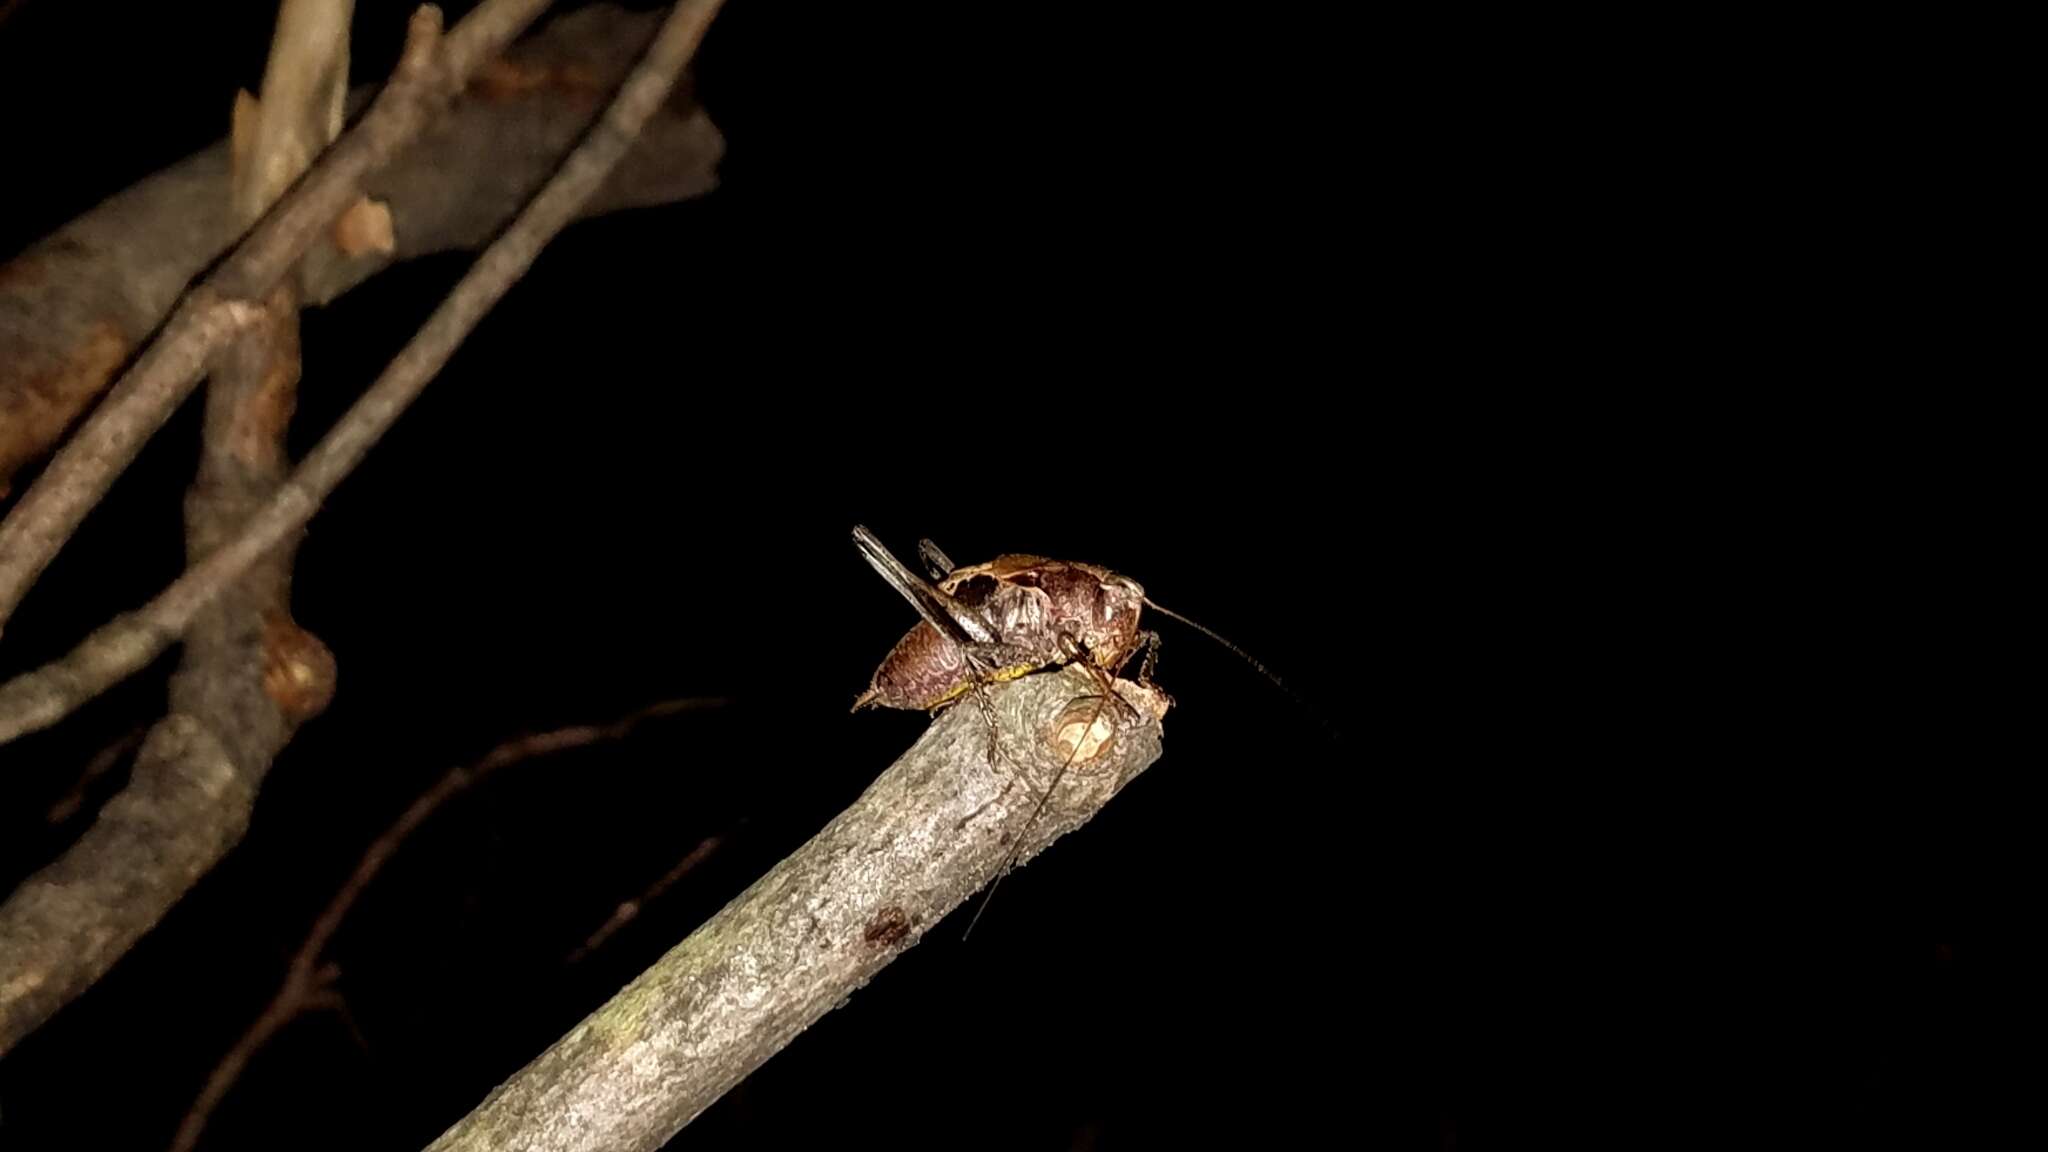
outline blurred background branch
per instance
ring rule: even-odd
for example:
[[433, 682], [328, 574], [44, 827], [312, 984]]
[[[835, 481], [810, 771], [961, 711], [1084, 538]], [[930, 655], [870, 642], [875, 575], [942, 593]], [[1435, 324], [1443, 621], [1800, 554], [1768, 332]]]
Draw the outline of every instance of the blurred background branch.
[[68, 439], [0, 523], [0, 629], [85, 516], [195, 386], [216, 354], [262, 316], [275, 290], [338, 219], [361, 199], [361, 181], [410, 143], [447, 106], [482, 62], [493, 57], [545, 8], [545, 0], [485, 0], [444, 36], [439, 8], [424, 4], [408, 20], [405, 47], [391, 78], [359, 119], [206, 276], [183, 294], [163, 325], [109, 388], [106, 399]]
[[[224, 359], [223, 385], [209, 394], [206, 453], [188, 510], [190, 569], [146, 609], [118, 618], [59, 664], [0, 685], [0, 709], [15, 707], [14, 719], [0, 718], [0, 742], [46, 725], [191, 631], [186, 663], [172, 684], [171, 713], [143, 745], [131, 784], [70, 852], [26, 882], [0, 908], [0, 1053], [102, 974], [202, 874], [241, 837], [262, 774], [298, 724], [323, 708], [332, 692], [333, 662], [324, 647], [289, 620], [289, 540], [429, 382], [471, 329], [593, 195], [666, 100], [718, 5], [700, 2], [678, 6], [604, 115], [355, 406], [286, 479], [282, 439], [298, 372], [294, 289], [274, 287], [265, 323]], [[433, 51], [434, 39], [415, 18], [408, 58]], [[299, 117], [307, 125], [322, 122], [327, 94], [316, 86], [301, 89], [322, 106]], [[476, 43], [459, 28], [449, 36], [451, 67], [465, 60], [455, 45]]]
[[[372, 842], [345, 883], [324, 908], [288, 964], [282, 985], [214, 1068], [180, 1124], [171, 1146], [173, 1152], [188, 1152], [197, 1146], [210, 1117], [258, 1051], [278, 1032], [303, 1013], [340, 1001], [338, 964], [322, 963], [323, 954], [353, 907], [404, 842], [449, 801], [501, 770], [543, 756], [625, 738], [647, 721], [723, 706], [727, 701], [717, 698], [683, 698], [661, 702], [604, 725], [584, 725], [527, 735], [500, 743], [474, 763], [454, 768], [411, 803], [385, 832]], [[718, 841], [710, 837], [683, 859], [663, 880], [670, 884], [708, 857]]]
[[[163, 322], [183, 288], [242, 233], [230, 204], [229, 141], [222, 142], [128, 187], [0, 266], [0, 496], [103, 393], [124, 360]], [[651, 35], [659, 15], [600, 4], [566, 13], [482, 67], [456, 105], [384, 169], [363, 179], [363, 193], [388, 213], [389, 246], [341, 225], [320, 242], [301, 285], [306, 304], [326, 304], [392, 262], [485, 244], [538, 188], [599, 111]], [[685, 86], [651, 119], [631, 152], [581, 211], [588, 216], [691, 199], [715, 188], [724, 141]], [[360, 109], [376, 89], [356, 88], [351, 103]]]

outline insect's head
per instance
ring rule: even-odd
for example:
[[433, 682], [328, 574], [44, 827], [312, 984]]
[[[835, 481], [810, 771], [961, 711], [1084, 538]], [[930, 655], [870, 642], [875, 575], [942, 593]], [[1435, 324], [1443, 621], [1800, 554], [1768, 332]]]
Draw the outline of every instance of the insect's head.
[[1145, 591], [1138, 582], [1128, 577], [1112, 573], [1102, 581], [1103, 595], [1117, 607], [1129, 606], [1134, 609], [1142, 605], [1145, 600]]
[[1093, 597], [1095, 609], [1099, 614], [1097, 626], [1101, 634], [1089, 636], [1091, 644], [1115, 649], [1118, 656], [1125, 654], [1142, 638], [1139, 630], [1142, 611], [1147, 602], [1144, 590], [1136, 581], [1116, 573], [1099, 570]]

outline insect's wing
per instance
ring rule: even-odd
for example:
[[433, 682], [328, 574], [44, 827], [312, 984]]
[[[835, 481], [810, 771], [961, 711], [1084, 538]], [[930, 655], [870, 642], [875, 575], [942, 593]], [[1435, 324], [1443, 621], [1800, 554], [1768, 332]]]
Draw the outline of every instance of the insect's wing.
[[855, 525], [852, 536], [860, 553], [886, 582], [912, 603], [922, 617], [943, 635], [965, 647], [993, 644], [997, 638], [993, 628], [976, 613], [940, 591], [914, 573], [885, 548], [874, 534], [863, 526]]

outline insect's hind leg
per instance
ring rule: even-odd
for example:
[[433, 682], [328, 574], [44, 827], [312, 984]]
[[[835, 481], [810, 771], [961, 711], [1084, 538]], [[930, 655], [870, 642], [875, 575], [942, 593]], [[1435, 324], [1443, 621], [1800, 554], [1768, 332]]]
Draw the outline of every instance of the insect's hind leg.
[[[1000, 723], [988, 690], [990, 684], [995, 683], [995, 665], [969, 647], [962, 651], [970, 671], [969, 691], [986, 724], [989, 737], [988, 761], [991, 767], [1001, 770], [999, 760], [1009, 760], [1013, 769], [1017, 764], [1002, 747]], [[1009, 774], [1014, 782], [1015, 772]]]
[[[994, 682], [994, 669], [990, 663], [971, 649], [962, 649], [971, 673], [969, 692], [982, 716], [988, 731], [989, 741], [987, 756], [990, 767], [1005, 778], [1001, 791], [994, 797], [978, 806], [959, 821], [961, 828], [970, 823], [989, 807], [1005, 800], [1021, 776], [1022, 769], [1002, 746], [1000, 723], [988, 690], [990, 684]], [[1011, 770], [1005, 772], [1000, 761], [1009, 761]]]
[[920, 539], [917, 548], [920, 559], [934, 580], [942, 580], [952, 572], [956, 566], [937, 544], [929, 539]]

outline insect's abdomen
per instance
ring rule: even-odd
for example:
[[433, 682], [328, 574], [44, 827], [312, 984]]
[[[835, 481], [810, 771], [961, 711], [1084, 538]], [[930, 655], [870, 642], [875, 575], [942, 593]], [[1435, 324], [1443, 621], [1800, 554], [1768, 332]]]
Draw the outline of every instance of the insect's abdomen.
[[[927, 623], [920, 623], [899, 641], [876, 672], [868, 690], [855, 701], [854, 710], [869, 706], [924, 710], [936, 709], [964, 695], [972, 683], [972, 670], [959, 648]], [[997, 668], [992, 679], [1003, 681], [1019, 678], [1042, 666], [1020, 653]]]

